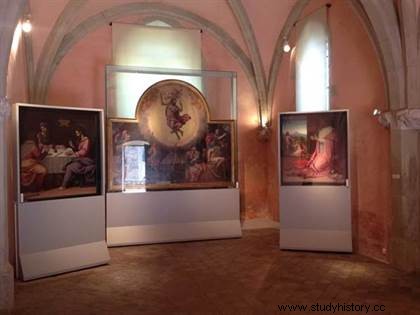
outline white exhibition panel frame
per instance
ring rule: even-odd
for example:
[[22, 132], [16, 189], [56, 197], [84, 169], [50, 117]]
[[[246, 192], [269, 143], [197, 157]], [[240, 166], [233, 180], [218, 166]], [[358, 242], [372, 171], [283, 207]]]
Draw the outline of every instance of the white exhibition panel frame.
[[[349, 178], [346, 185], [339, 186], [333, 185], [281, 185], [281, 161], [280, 116], [287, 113], [280, 113], [279, 118], [278, 146], [279, 166], [279, 195], [280, 217], [280, 249], [299, 250], [328, 251], [337, 252], [352, 252], [352, 233], [351, 210], [351, 186]], [[349, 144], [350, 144], [349, 125], [349, 118], [348, 111], [344, 110], [347, 114], [347, 170], [348, 176], [350, 175]], [[303, 114], [307, 114], [304, 112], [298, 112]], [[332, 112], [341, 112], [339, 111], [329, 111]]]
[[[19, 149], [19, 106], [95, 111], [99, 112], [100, 117], [101, 167], [102, 178], [101, 195], [26, 202], [22, 202], [20, 195], [20, 180], [17, 178], [17, 184], [16, 231], [16, 244], [20, 268], [20, 274], [24, 281], [104, 264], [108, 263], [110, 258], [105, 238], [105, 178], [104, 167], [105, 163], [104, 142], [104, 119], [102, 110], [94, 109], [26, 104], [17, 104], [15, 115], [17, 145]], [[18, 148], [16, 156], [18, 168], [20, 164]]]
[[129, 193], [107, 193], [107, 240], [109, 246], [117, 246], [182, 241], [229, 238], [241, 237], [239, 198], [239, 188], [218, 189], [183, 190], [163, 191], [153, 191]]

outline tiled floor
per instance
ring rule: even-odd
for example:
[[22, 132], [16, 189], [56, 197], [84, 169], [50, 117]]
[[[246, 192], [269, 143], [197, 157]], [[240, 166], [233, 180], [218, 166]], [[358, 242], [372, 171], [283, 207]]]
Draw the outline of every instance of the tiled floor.
[[[308, 308], [313, 304], [346, 305], [355, 309], [356, 304], [384, 305], [386, 312], [369, 312], [369, 314], [420, 314], [420, 277], [403, 273], [383, 264], [355, 255], [279, 251], [277, 229], [245, 231], [242, 239], [179, 243], [128, 247], [111, 249], [111, 263], [106, 266], [30, 282], [16, 284], [16, 307], [12, 314], [296, 314], [305, 314], [309, 312], [281, 312], [278, 305], [304, 303], [308, 304]], [[361, 312], [335, 312], [334, 314], [367, 314], [365, 309]], [[332, 314], [332, 312], [315, 312], [321, 314]]]

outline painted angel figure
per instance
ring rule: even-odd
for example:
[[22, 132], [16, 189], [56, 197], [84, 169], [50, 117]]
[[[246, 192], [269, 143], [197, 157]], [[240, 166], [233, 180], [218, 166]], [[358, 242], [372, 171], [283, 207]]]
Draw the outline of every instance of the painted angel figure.
[[191, 116], [187, 114], [181, 114], [183, 110], [183, 105], [181, 101], [181, 90], [175, 90], [165, 95], [161, 95], [161, 104], [166, 107], [165, 111], [165, 115], [167, 120], [167, 126], [171, 129], [171, 133], [174, 133], [179, 140], [183, 135], [183, 130], [181, 129], [191, 118]]

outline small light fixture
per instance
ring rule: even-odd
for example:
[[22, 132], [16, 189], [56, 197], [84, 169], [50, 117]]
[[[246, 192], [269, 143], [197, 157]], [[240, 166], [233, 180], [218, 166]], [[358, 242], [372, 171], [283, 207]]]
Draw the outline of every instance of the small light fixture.
[[266, 126], [259, 126], [257, 132], [257, 139], [262, 142], [267, 142], [269, 139], [271, 134], [271, 130], [269, 125], [264, 125]]
[[268, 118], [266, 115], [262, 115], [260, 119], [260, 123], [258, 129], [257, 137], [261, 142], [265, 142], [269, 140], [271, 132], [270, 125]]
[[377, 116], [381, 115], [381, 111], [380, 110], [375, 108], [376, 109], [374, 109], [372, 114], [374, 115], [372, 116]]
[[291, 50], [291, 48], [286, 37], [285, 36], [283, 43], [283, 50], [286, 54], [287, 53]]
[[32, 28], [32, 25], [30, 20], [29, 17], [26, 17], [23, 22], [22, 24], [22, 28], [23, 32], [27, 33], [31, 32]]

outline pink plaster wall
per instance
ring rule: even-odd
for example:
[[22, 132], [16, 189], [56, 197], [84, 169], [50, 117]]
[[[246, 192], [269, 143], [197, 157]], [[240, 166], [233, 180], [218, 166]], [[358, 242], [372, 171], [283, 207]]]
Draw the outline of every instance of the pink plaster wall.
[[40, 55], [48, 36], [50, 32], [57, 20], [61, 12], [64, 8], [68, 1], [69, 0], [30, 0], [29, 5], [31, 13], [31, 21], [33, 28], [31, 33], [32, 39], [33, 37], [32, 45], [34, 61], [35, 65], [37, 63]]
[[243, 0], [242, 2], [248, 15], [254, 31], [260, 53], [266, 76], [268, 76], [276, 43], [285, 22], [290, 12], [297, 1], [295, 0], [284, 0], [280, 1], [266, 0], [261, 0], [257, 1], [253, 0]]
[[335, 88], [335, 94], [332, 98], [333, 108], [350, 108], [351, 170], [353, 214], [354, 230], [354, 241], [358, 252], [382, 260], [387, 260], [388, 240], [390, 231], [391, 209], [391, 186], [390, 135], [388, 131], [380, 126], [372, 116], [373, 108], [378, 107], [384, 108], [387, 104], [384, 78], [382, 74], [378, 57], [359, 17], [355, 15], [349, 3], [341, 1], [333, 1], [330, 20], [333, 52], [332, 57], [332, 81]]
[[[390, 136], [388, 131], [381, 127], [371, 115], [374, 108], [379, 107], [384, 108], [387, 104], [385, 85], [378, 57], [360, 18], [356, 15], [349, 2], [337, 0], [333, 0], [330, 12], [331, 47], [331, 82], [334, 92], [331, 98], [331, 109], [350, 109], [350, 151], [352, 195], [353, 240], [355, 251], [381, 260], [388, 261], [387, 251], [390, 230], [391, 210], [390, 154]], [[294, 82], [290, 65], [290, 55], [286, 55], [282, 62], [278, 83], [274, 107], [275, 119], [280, 111], [290, 110], [294, 102]], [[277, 140], [274, 136], [271, 140], [268, 166], [271, 174], [277, 169]], [[276, 193], [278, 186], [277, 181], [275, 189], [269, 189], [269, 204], [274, 218], [278, 219], [278, 197]], [[326, 1], [311, 1], [305, 10], [302, 16], [323, 5]], [[278, 132], [277, 122], [274, 120], [274, 134]], [[296, 34], [292, 34], [292, 41]]]
[[293, 76], [293, 62], [290, 54], [285, 54], [281, 63], [278, 75], [272, 112], [272, 135], [268, 144], [267, 165], [270, 175], [268, 178], [268, 190], [267, 199], [273, 220], [279, 221], [279, 187], [278, 146], [278, 114], [281, 112], [286, 112], [295, 111], [295, 96], [294, 92], [295, 86], [295, 82]]
[[63, 59], [54, 74], [48, 90], [47, 103], [53, 105], [74, 106], [100, 108], [105, 108], [105, 65], [111, 63], [111, 55], [112, 51], [111, 44], [111, 27], [107, 25], [90, 33], [82, 40], [75, 45]]

